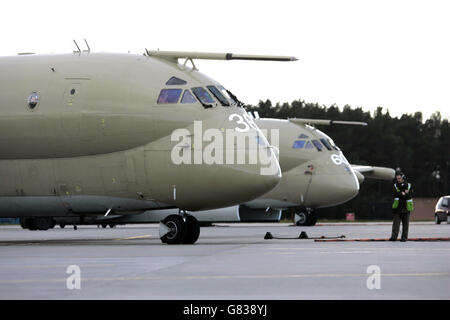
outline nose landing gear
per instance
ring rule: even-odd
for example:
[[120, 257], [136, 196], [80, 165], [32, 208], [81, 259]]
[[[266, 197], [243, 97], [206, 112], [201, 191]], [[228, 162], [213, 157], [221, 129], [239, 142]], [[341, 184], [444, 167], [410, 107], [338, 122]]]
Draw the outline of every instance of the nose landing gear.
[[200, 233], [200, 226], [197, 219], [190, 215], [184, 213], [183, 215], [176, 215], [176, 214], [168, 216], [160, 222], [159, 230], [160, 238], [163, 243], [172, 244], [194, 244], [198, 240]]

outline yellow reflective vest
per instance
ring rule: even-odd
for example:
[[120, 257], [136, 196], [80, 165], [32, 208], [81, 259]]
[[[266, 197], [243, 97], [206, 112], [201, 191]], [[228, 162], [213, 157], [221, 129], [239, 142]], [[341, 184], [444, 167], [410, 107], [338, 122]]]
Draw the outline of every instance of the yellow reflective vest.
[[[406, 199], [406, 208], [408, 212], [410, 212], [414, 210], [413, 200], [412, 198], [410, 199]], [[399, 205], [400, 199], [399, 197], [395, 197], [394, 200], [392, 207], [393, 209], [397, 209]], [[394, 187], [397, 192], [398, 193], [402, 192], [401, 191], [398, 187], [396, 183], [395, 182]], [[408, 183], [408, 187], [407, 189], [409, 194], [411, 191], [411, 185], [412, 184]]]

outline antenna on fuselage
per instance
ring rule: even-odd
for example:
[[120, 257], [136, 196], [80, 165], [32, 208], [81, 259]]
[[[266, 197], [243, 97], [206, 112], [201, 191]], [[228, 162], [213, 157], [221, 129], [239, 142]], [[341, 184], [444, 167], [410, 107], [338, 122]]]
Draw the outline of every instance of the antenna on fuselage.
[[73, 51], [73, 53], [76, 53], [81, 54], [81, 50], [77, 43], [75, 39], [73, 39], [73, 41], [78, 49], [78, 51]]
[[86, 39], [84, 39], [85, 45], [86, 43], [87, 50], [82, 51], [84, 52], [90, 53], [91, 50]]

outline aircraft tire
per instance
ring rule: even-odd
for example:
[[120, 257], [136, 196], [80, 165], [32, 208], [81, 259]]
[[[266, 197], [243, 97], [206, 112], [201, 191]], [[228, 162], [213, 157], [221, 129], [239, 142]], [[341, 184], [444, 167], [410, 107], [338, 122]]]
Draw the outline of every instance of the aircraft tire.
[[19, 219], [20, 225], [23, 229], [27, 229], [28, 228], [26, 222], [26, 218], [20, 217]]
[[43, 231], [47, 230], [49, 227], [49, 223], [46, 218], [40, 217], [36, 218], [35, 217], [34, 222], [35, 224], [37, 229]]
[[299, 211], [295, 213], [296, 217], [295, 218], [295, 225], [300, 226], [313, 226], [316, 224], [317, 220], [317, 216], [314, 210], [308, 208], [304, 208], [299, 210]]
[[317, 214], [313, 211], [311, 211], [308, 215], [308, 226], [314, 226], [317, 222]]
[[169, 244], [181, 244], [186, 235], [187, 228], [185, 223], [183, 219], [180, 215], [170, 215], [161, 221], [165, 225], [172, 230], [161, 238], [161, 242]]
[[38, 218], [34, 218], [34, 223], [37, 229], [40, 230], [44, 231], [54, 227], [54, 225], [55, 223], [53, 218], [49, 217], [36, 217]]
[[308, 220], [309, 215], [306, 210], [302, 210], [300, 211], [295, 213], [295, 214], [297, 217], [295, 224], [297, 226], [307, 226], [309, 218]]
[[198, 240], [200, 233], [200, 226], [198, 221], [195, 217], [188, 215], [186, 216], [185, 223], [186, 231], [185, 236], [182, 241], [183, 244], [193, 244]]
[[20, 224], [23, 229], [27, 229], [33, 231], [37, 230], [38, 229], [36, 225], [35, 219], [30, 217], [21, 217], [20, 220]]

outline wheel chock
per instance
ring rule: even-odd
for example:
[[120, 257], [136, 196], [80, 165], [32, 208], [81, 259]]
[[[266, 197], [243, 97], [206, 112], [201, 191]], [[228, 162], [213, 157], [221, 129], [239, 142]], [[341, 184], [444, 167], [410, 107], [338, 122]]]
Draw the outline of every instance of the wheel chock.
[[269, 232], [267, 232], [264, 237], [264, 239], [273, 239], [274, 238], [272, 234]]
[[302, 231], [298, 237], [291, 238], [287, 237], [274, 237], [270, 232], [266, 232], [264, 239], [286, 239], [290, 240], [301, 239], [311, 239], [309, 240], [318, 239], [341, 239], [345, 238], [345, 235], [343, 235], [335, 237], [319, 236], [321, 237], [309, 237], [305, 231]]

